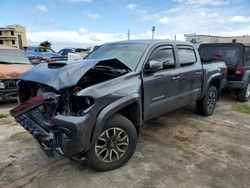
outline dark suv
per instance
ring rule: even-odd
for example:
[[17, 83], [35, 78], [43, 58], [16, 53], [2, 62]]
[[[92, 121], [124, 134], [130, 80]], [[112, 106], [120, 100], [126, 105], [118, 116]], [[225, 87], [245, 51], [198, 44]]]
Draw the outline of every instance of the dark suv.
[[248, 100], [250, 96], [250, 44], [236, 43], [211, 43], [207, 44], [201, 44], [199, 48], [201, 59], [206, 60], [213, 60], [211, 61], [221, 60], [225, 61], [228, 68], [227, 80], [225, 84], [225, 88], [235, 91], [237, 99], [244, 102]]

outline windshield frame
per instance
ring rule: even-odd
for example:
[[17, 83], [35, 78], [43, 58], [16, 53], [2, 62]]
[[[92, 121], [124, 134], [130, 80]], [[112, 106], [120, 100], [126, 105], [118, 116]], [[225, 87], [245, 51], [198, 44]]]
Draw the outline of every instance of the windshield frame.
[[147, 43], [135, 43], [137, 42], [132, 43], [131, 41], [131, 43], [127, 42], [129, 43], [123, 42], [119, 42], [115, 43], [108, 43], [98, 46], [98, 48], [97, 48], [91, 52], [85, 57], [84, 56], [83, 60], [85, 59], [89, 59], [87, 58], [97, 50], [103, 47], [103, 46], [110, 45], [140, 45], [145, 46], [145, 47], [137, 61], [136, 66], [135, 66], [132, 68], [130, 67], [126, 64], [118, 59], [118, 60], [129, 68], [133, 71], [136, 71], [140, 63], [142, 58], [149, 47], [149, 44]]

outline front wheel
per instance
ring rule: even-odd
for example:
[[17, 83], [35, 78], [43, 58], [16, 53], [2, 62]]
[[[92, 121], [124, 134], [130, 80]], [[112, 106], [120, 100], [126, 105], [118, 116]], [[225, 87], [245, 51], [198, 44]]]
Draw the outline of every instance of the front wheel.
[[196, 104], [197, 112], [202, 115], [208, 116], [212, 115], [213, 112], [216, 106], [217, 98], [217, 91], [216, 87], [212, 86], [210, 86], [205, 96], [201, 99], [196, 102]]
[[98, 140], [90, 149], [87, 153], [87, 159], [90, 166], [96, 170], [101, 171], [105, 171], [112, 170], [118, 168], [124, 164], [130, 159], [134, 152], [137, 144], [137, 132], [132, 122], [125, 117], [119, 114], [114, 114], [111, 118], [107, 120], [101, 133], [99, 136]]

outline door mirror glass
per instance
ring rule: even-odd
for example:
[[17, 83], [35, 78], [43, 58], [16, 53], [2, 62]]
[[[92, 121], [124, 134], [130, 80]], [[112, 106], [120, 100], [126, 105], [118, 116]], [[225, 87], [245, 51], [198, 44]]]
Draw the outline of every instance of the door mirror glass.
[[150, 60], [148, 63], [146, 70], [147, 73], [150, 73], [159, 71], [163, 69], [163, 65], [162, 62], [157, 61], [153, 60]]

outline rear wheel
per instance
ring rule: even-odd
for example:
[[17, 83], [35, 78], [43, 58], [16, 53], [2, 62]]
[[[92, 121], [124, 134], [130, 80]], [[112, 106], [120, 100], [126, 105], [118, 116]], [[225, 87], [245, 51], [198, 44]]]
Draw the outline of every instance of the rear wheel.
[[106, 171], [116, 169], [124, 164], [130, 159], [134, 152], [136, 147], [137, 141], [137, 132], [132, 122], [125, 117], [119, 114], [115, 114], [106, 122], [97, 142], [93, 145], [87, 153], [87, 159], [90, 166], [95, 169], [101, 171]]
[[244, 102], [248, 101], [250, 97], [250, 80], [249, 80], [247, 85], [246, 88], [245, 88], [241, 90], [236, 92], [237, 101], [238, 100]]
[[201, 99], [196, 102], [196, 105], [197, 111], [199, 114], [207, 116], [212, 115], [213, 112], [216, 106], [217, 98], [217, 91], [216, 87], [212, 86], [210, 86], [205, 96]]

